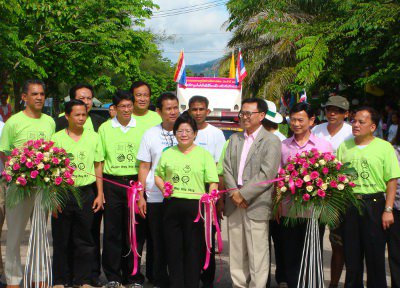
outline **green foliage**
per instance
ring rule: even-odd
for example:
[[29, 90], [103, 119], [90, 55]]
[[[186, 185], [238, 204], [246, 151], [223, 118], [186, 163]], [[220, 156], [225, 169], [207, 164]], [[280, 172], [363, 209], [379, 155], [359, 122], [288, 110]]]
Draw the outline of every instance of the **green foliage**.
[[[36, 0], [30, 1], [13, 0], [0, 2], [0, 28], [2, 32], [0, 36], [0, 60], [2, 64], [0, 70], [0, 84], [6, 82], [21, 82], [26, 79], [35, 77], [44, 79], [49, 89], [48, 94], [57, 97], [59, 83], [66, 83], [71, 85], [77, 82], [88, 82], [111, 93], [116, 90], [113, 80], [117, 74], [124, 81], [121, 86], [129, 86], [130, 81], [141, 76], [141, 65], [142, 59], [150, 59], [152, 55], [158, 51], [153, 33], [143, 30], [144, 20], [151, 15], [151, 9], [157, 7], [151, 0], [70, 0], [52, 1]], [[153, 65], [161, 64], [170, 68], [170, 63], [157, 56]], [[157, 75], [147, 71], [161, 89], [165, 89], [166, 82], [158, 83]]]
[[[250, 1], [230, 0], [227, 4], [230, 17], [226, 28], [235, 32], [229, 43], [230, 48], [242, 48], [249, 76], [245, 81], [245, 89], [253, 94], [273, 99], [280, 97], [270, 91], [278, 91], [282, 82], [279, 79], [282, 69], [294, 68], [295, 76], [291, 83], [286, 83], [285, 89], [294, 91], [304, 88], [313, 88], [320, 89], [334, 85], [343, 84], [361, 92], [366, 84], [378, 85], [388, 91], [399, 91], [400, 73], [399, 63], [400, 59], [400, 3], [396, 1], [370, 0], [366, 1], [356, 0], [335, 0], [331, 1], [313, 0], [296, 0], [292, 1], [278, 0]], [[228, 62], [229, 54], [223, 59]], [[277, 84], [277, 88], [270, 88]]]

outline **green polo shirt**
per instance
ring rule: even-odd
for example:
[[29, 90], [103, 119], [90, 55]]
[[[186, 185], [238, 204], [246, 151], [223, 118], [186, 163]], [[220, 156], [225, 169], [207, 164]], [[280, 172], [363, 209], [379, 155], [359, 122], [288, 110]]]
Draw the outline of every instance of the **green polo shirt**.
[[20, 147], [26, 142], [30, 140], [36, 140], [40, 139], [49, 140], [55, 131], [55, 123], [53, 119], [49, 116], [43, 113], [39, 119], [28, 117], [22, 110], [16, 114], [10, 117], [6, 123], [3, 129], [0, 142], [0, 151], [6, 151], [10, 150], [14, 147]]
[[208, 151], [201, 147], [197, 146], [186, 155], [179, 150], [178, 146], [174, 146], [169, 149], [165, 150], [162, 154], [154, 175], [161, 177], [164, 181], [172, 183], [173, 187], [173, 192], [172, 197], [190, 199], [200, 199], [202, 194], [206, 192], [205, 187], [205, 183], [218, 183], [219, 180], [216, 167], [215, 162], [212, 156]]
[[162, 118], [160, 117], [158, 113], [154, 112], [155, 111], [148, 110], [148, 112], [144, 115], [142, 116], [132, 115], [133, 117], [136, 121], [137, 127], [143, 131], [143, 133], [148, 130], [148, 129], [161, 123], [162, 122]]
[[138, 152], [142, 136], [144, 132], [136, 126], [131, 128], [125, 133], [118, 127], [112, 127], [112, 118], [101, 125], [98, 132], [101, 139], [103, 149], [104, 161], [103, 172], [111, 175], [118, 176], [137, 175], [138, 173], [139, 162], [136, 157]]
[[53, 135], [52, 139], [55, 143], [56, 147], [64, 148], [67, 152], [73, 154], [73, 159], [71, 159], [71, 166], [77, 169], [74, 171], [75, 181], [75, 186], [79, 187], [91, 184], [96, 181], [95, 173], [94, 162], [102, 162], [104, 159], [102, 145], [99, 135], [93, 131], [84, 129], [84, 131], [81, 137], [78, 141], [75, 141], [67, 134], [65, 128]]
[[337, 158], [343, 163], [351, 162], [351, 167], [354, 167], [357, 172], [357, 177], [352, 181], [357, 185], [353, 189], [354, 193], [359, 194], [370, 194], [380, 192], [386, 192], [386, 185], [389, 180], [400, 177], [400, 169], [394, 149], [390, 143], [379, 138], [374, 138], [375, 139], [365, 147], [358, 147], [352, 139], [346, 141], [340, 145], [337, 151]]

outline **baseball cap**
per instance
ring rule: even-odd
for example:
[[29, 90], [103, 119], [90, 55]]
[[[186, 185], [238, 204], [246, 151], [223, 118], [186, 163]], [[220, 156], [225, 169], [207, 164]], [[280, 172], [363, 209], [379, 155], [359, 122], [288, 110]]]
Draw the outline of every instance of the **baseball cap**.
[[337, 107], [346, 111], [350, 110], [349, 109], [349, 103], [347, 99], [345, 97], [341, 96], [330, 96], [328, 100], [324, 106], [324, 107], [331, 106]]

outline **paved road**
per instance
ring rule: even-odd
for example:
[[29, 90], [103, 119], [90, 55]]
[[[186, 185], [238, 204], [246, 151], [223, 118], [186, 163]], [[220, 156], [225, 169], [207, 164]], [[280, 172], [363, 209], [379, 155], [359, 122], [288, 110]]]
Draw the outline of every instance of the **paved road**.
[[[215, 287], [220, 288], [227, 288], [232, 286], [230, 279], [229, 271], [228, 266], [228, 248], [226, 228], [226, 222], [223, 220], [222, 225], [224, 245], [224, 250], [222, 254], [217, 259], [217, 267], [216, 278], [220, 278], [219, 282], [215, 284]], [[331, 252], [330, 245], [328, 237], [330, 231], [326, 231], [324, 238], [324, 251], [323, 251], [325, 283], [326, 287], [330, 286], [329, 285], [330, 275], [330, 266]], [[21, 248], [22, 262], [24, 264], [28, 242], [29, 232], [27, 229], [25, 235]], [[4, 262], [5, 246], [5, 242], [7, 231], [7, 225], [5, 224], [3, 228], [3, 232], [1, 238], [1, 247], [3, 254], [3, 264]], [[272, 275], [273, 279], [274, 279], [274, 274], [275, 268], [274, 259], [272, 259]], [[342, 273], [341, 284], [343, 287], [344, 279], [344, 273]], [[273, 280], [272, 287], [277, 287], [277, 283]], [[148, 288], [152, 287], [150, 283], [146, 283], [145, 287]], [[387, 272], [387, 278], [389, 284], [390, 282], [389, 272]], [[52, 241], [51, 236], [50, 232], [48, 233], [50, 241]], [[143, 266], [141, 271], [145, 271], [145, 267]], [[387, 271], [389, 271], [388, 265], [386, 262]], [[366, 274], [363, 278], [366, 279]], [[50, 228], [50, 221], [48, 226]], [[145, 260], [145, 254], [144, 257]]]

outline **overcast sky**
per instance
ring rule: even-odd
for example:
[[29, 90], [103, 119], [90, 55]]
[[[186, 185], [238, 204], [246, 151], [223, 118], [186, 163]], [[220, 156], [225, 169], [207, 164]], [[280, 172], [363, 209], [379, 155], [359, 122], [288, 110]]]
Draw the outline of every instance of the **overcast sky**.
[[[226, 32], [223, 23], [227, 20], [229, 16], [225, 6], [226, 0], [157, 0], [153, 1], [160, 6], [160, 10], [155, 10], [153, 18], [146, 21], [146, 26], [156, 33], [161, 33], [165, 32], [166, 35], [175, 35], [175, 41], [164, 42], [160, 48], [164, 51], [163, 55], [175, 63], [179, 56], [179, 51], [184, 48], [185, 54], [185, 61], [187, 65], [203, 63], [223, 56], [228, 41], [230, 37], [230, 33]], [[194, 10], [197, 12], [188, 13]], [[166, 17], [168, 14], [173, 16]]]

